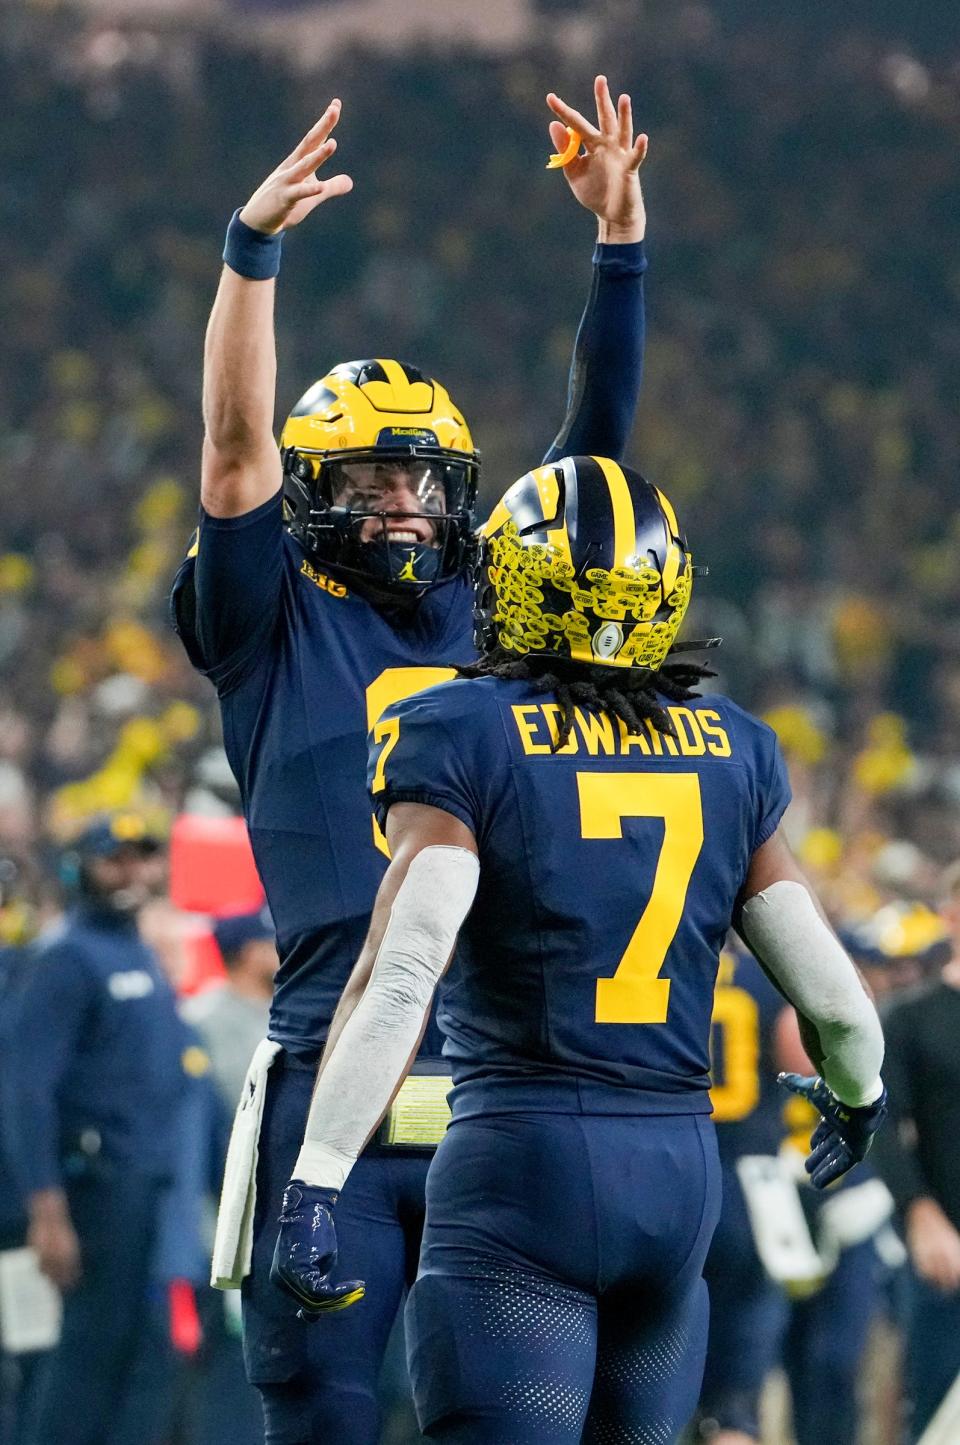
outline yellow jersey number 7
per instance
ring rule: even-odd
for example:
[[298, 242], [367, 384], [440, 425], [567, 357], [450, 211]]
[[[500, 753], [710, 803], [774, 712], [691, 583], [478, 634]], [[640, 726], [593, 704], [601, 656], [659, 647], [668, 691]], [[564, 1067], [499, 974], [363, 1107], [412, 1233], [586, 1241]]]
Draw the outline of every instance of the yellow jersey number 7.
[[595, 1016], [597, 1023], [640, 1024], [664, 1023], [667, 1019], [671, 982], [659, 974], [681, 921], [689, 884], [703, 844], [703, 822], [699, 775], [695, 773], [577, 773], [581, 829], [584, 839], [621, 839], [623, 817], [655, 818], [663, 821], [663, 839], [649, 898], [613, 977], [597, 979]]
[[[372, 786], [373, 793], [381, 791], [385, 784], [385, 769], [389, 755], [399, 738], [399, 719], [382, 719], [382, 714], [394, 704], [430, 687], [456, 677], [455, 669], [447, 667], [410, 667], [386, 668], [366, 689], [367, 729], [373, 733], [374, 743], [385, 743], [379, 756]], [[389, 859], [390, 855], [386, 839], [375, 818], [371, 818], [374, 846]]]

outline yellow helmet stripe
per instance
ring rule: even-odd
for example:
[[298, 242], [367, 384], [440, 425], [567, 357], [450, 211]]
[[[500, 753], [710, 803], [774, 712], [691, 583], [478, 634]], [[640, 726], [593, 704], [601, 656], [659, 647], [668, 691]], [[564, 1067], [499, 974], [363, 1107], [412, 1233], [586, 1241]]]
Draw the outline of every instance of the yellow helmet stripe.
[[390, 386], [396, 388], [402, 392], [409, 389], [411, 384], [402, 367], [395, 359], [376, 358], [378, 364], [383, 370]]
[[667, 517], [671, 530], [671, 534], [675, 537], [679, 535], [679, 527], [676, 514], [669, 500], [659, 488], [655, 488], [656, 493], [662, 507]]
[[531, 475], [536, 481], [543, 508], [543, 514], [546, 519], [555, 518], [557, 513], [559, 497], [559, 486], [556, 473], [556, 466], [547, 463], [535, 469]]
[[683, 560], [681, 550], [672, 539], [680, 534], [676, 514], [669, 500], [659, 488], [654, 488], [667, 519], [671, 534], [671, 540], [667, 550], [663, 572], [663, 582], [664, 594], [668, 595], [672, 592], [680, 572]]
[[486, 538], [495, 534], [511, 517], [511, 512], [505, 501], [501, 499], [497, 504], [490, 516], [478, 529], [478, 535]]
[[607, 482], [610, 495], [614, 521], [614, 543], [613, 566], [621, 566], [636, 552], [636, 521], [628, 482], [621, 467], [609, 458], [595, 457], [594, 459], [601, 469]]
[[[548, 465], [536, 469], [530, 474], [536, 479], [545, 517], [556, 516], [559, 498], [559, 487], [554, 466]], [[481, 536], [488, 537], [496, 533], [513, 516], [507, 500], [515, 488], [511, 487], [510, 491], [497, 504], [487, 521], [478, 529]], [[564, 544], [569, 552], [565, 527], [556, 530], [558, 534], [562, 534]], [[521, 478], [518, 486], [527, 479]]]
[[681, 569], [682, 561], [682, 552], [672, 540], [668, 546], [662, 572], [663, 584], [663, 592], [665, 597], [669, 596], [674, 588]]

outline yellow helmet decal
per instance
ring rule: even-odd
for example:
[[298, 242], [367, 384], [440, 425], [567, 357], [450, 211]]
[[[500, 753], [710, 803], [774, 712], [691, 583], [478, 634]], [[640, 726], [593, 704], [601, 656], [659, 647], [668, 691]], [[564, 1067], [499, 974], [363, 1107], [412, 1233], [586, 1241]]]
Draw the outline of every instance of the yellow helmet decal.
[[[663, 664], [679, 630], [691, 594], [692, 560], [680, 538], [675, 511], [661, 492], [607, 458], [576, 458], [535, 469], [509, 489], [480, 533], [485, 540], [488, 580], [494, 593], [490, 615], [496, 643], [511, 652], [554, 654], [587, 663], [655, 670]], [[579, 507], [578, 540], [571, 542], [572, 516]], [[591, 565], [591, 555], [598, 553], [611, 565]]]

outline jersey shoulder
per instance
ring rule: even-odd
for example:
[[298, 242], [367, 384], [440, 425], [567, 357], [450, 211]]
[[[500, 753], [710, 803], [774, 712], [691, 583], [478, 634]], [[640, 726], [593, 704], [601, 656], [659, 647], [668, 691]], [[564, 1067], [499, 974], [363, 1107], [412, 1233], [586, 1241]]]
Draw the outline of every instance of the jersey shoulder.
[[253, 511], [234, 518], [219, 519], [203, 514], [174, 578], [169, 601], [169, 619], [195, 669], [211, 680], [222, 697], [271, 657], [277, 629], [295, 625], [297, 588], [306, 588], [311, 598], [311, 618], [323, 617], [327, 606], [338, 609], [337, 626], [348, 625], [354, 620], [344, 615], [342, 599], [349, 596], [347, 587], [313, 560], [283, 524], [277, 498], [272, 498]]
[[733, 754], [746, 770], [750, 791], [756, 810], [756, 824], [752, 842], [754, 851], [769, 839], [776, 830], [792, 798], [792, 792], [786, 765], [775, 731], [770, 726], [722, 694], [702, 696], [694, 705], [699, 712], [711, 711], [717, 714], [731, 741]]
[[386, 710], [371, 732], [368, 783], [381, 826], [391, 804], [401, 801], [421, 802], [446, 809], [477, 833], [482, 826], [490, 799], [491, 781], [502, 772], [498, 765], [506, 746], [499, 711], [498, 684], [493, 678], [461, 679], [440, 683], [401, 701]]
[[698, 710], [712, 710], [718, 713], [727, 730], [735, 736], [738, 746], [738, 755], [748, 757], [769, 757], [779, 746], [775, 732], [768, 724], [723, 694], [703, 694], [690, 704]]
[[499, 711], [498, 691], [504, 685], [493, 677], [455, 678], [432, 686], [399, 701], [388, 712], [400, 719], [403, 728], [413, 726], [442, 728], [464, 737], [494, 723]]

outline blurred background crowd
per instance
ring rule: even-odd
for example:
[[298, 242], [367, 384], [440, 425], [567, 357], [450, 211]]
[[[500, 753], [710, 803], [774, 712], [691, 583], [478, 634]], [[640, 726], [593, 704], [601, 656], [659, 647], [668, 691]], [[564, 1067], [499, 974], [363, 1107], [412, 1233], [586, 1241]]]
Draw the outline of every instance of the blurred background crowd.
[[[334, 93], [344, 97], [339, 154], [357, 189], [289, 241], [278, 296], [278, 417], [337, 359], [396, 354], [441, 377], [466, 413], [484, 457], [484, 504], [541, 455], [563, 416], [567, 364], [589, 272], [590, 226], [544, 169], [548, 88], [583, 106], [596, 68], [633, 94], [636, 120], [652, 137], [644, 181], [649, 216], [648, 353], [643, 396], [629, 459], [669, 492], [710, 575], [697, 584], [688, 635], [722, 634], [718, 684], [775, 725], [790, 761], [795, 796], [787, 829], [841, 929], [885, 928], [904, 904], [929, 923], [943, 867], [960, 855], [960, 436], [955, 405], [960, 377], [960, 45], [955, 14], [938, 4], [913, 18], [860, 4], [812, 17], [785, 5], [520, 2], [487, 8], [497, 25], [431, 35], [429, 6], [402, 42], [372, 4], [370, 27], [339, 25], [344, 6], [243, 5], [228, 25], [225, 7], [66, 6], [41, 0], [0, 10], [0, 206], [5, 242], [0, 291], [0, 845], [9, 883], [0, 929], [15, 944], [62, 906], [58, 860], [91, 818], [132, 808], [161, 836], [180, 812], [230, 819], [239, 803], [220, 744], [213, 691], [191, 671], [165, 617], [170, 580], [192, 530], [198, 480], [201, 342], [227, 219]], [[197, 916], [160, 898], [145, 922], [175, 987], [197, 987]]]
[[875, 858], [888, 838], [912, 845], [883, 859], [911, 889], [923, 885], [922, 855], [942, 863], [958, 852], [960, 648], [952, 621], [960, 596], [957, 397], [960, 82], [949, 56], [920, 59], [861, 27], [832, 34], [775, 13], [725, 32], [719, 6], [651, 7], [642, 25], [625, 25], [622, 6], [571, 33], [546, 14], [529, 44], [507, 54], [416, 45], [398, 55], [350, 43], [327, 66], [306, 71], [279, 45], [266, 52], [204, 29], [112, 24], [43, 4], [0, 14], [0, 79], [7, 102], [0, 138], [0, 208], [7, 236], [0, 341], [0, 677], [0, 839], [21, 849], [68, 831], [96, 807], [149, 803], [169, 812], [192, 790], [221, 790], [213, 701], [165, 626], [166, 591], [191, 529], [197, 484], [201, 343], [226, 219], [334, 90], [345, 98], [339, 151], [357, 190], [289, 243], [279, 295], [279, 415], [336, 359], [373, 353], [406, 356], [443, 379], [465, 410], [485, 457], [485, 502], [541, 454], [562, 416], [566, 368], [588, 274], [590, 227], [543, 168], [547, 87], [587, 103], [591, 70], [606, 54], [652, 140], [645, 182], [649, 213], [649, 359], [631, 458], [677, 498], [698, 558], [709, 566], [690, 627], [724, 634], [720, 680], [747, 705], [772, 714], [802, 774], [794, 835], [812, 831], [819, 858], [850, 846]]

